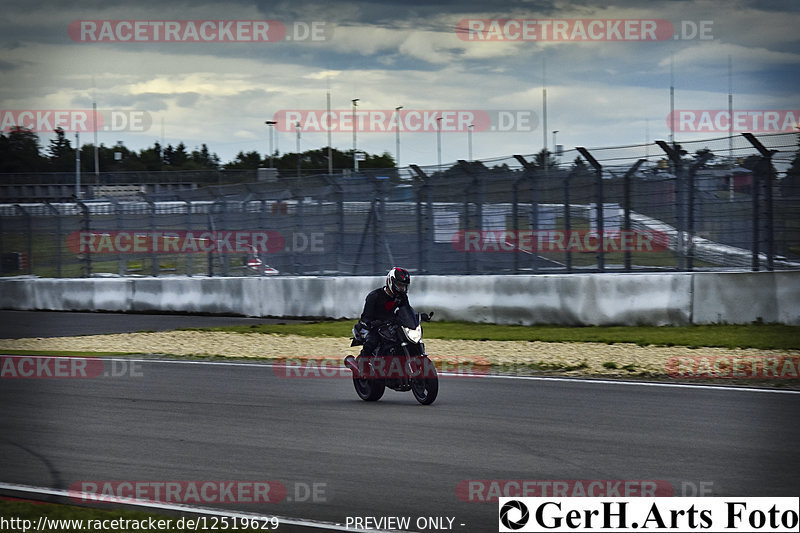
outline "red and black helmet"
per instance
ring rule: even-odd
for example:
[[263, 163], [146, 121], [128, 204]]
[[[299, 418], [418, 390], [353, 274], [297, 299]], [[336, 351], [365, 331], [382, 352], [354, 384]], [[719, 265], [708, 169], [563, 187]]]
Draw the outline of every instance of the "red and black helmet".
[[398, 267], [394, 267], [387, 273], [385, 289], [390, 296], [396, 296], [407, 293], [410, 282], [410, 275], [407, 270]]

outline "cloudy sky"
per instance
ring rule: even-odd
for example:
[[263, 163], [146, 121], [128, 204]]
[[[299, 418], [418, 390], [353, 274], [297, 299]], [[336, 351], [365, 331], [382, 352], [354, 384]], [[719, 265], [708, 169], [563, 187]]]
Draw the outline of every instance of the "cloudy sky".
[[[780, 127], [800, 108], [800, 49], [800, 4], [795, 0], [666, 0], [634, 1], [463, 0], [459, 1], [381, 0], [330, 2], [307, 0], [276, 1], [252, 0], [178, 2], [166, 0], [54, 2], [2, 0], [0, 27], [0, 105], [2, 126], [35, 116], [43, 130], [56, 118], [45, 111], [85, 112], [95, 100], [106, 121], [98, 141], [110, 146], [121, 140], [134, 151], [162, 140], [173, 145], [183, 141], [191, 151], [204, 142], [226, 162], [240, 151], [269, 151], [268, 120], [278, 120], [274, 141], [281, 152], [295, 150], [296, 130], [286, 117], [302, 118], [301, 150], [326, 146], [326, 94], [338, 120], [331, 144], [345, 151], [354, 146], [349, 120], [352, 99], [359, 98], [358, 148], [372, 153], [396, 152], [394, 109], [403, 105], [400, 164], [436, 164], [439, 127], [443, 163], [468, 158], [468, 123], [472, 123], [474, 159], [537, 153], [557, 129], [557, 143], [567, 147], [628, 145], [669, 138], [670, 84], [674, 80], [676, 110], [707, 111], [718, 132], [689, 132], [703, 121], [699, 113], [676, 134], [678, 141], [725, 136], [727, 126], [718, 113], [727, 109], [730, 78], [735, 110], [769, 112]], [[179, 21], [178, 30], [167, 39], [164, 24]], [[547, 89], [547, 129], [543, 123], [543, 89]], [[81, 142], [93, 142], [93, 133], [83, 132]], [[41, 132], [43, 147], [54, 135]]]

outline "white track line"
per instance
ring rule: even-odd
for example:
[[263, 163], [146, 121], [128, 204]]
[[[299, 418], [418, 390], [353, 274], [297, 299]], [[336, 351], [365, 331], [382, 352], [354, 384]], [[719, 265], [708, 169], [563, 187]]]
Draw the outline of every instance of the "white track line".
[[491, 374], [482, 376], [495, 379], [513, 379], [539, 381], [573, 382], [603, 384], [652, 387], [677, 388], [686, 388], [706, 390], [725, 391], [751, 392], [785, 394], [800, 394], [800, 390], [790, 390], [735, 386], [717, 385], [710, 385], [679, 383], [651, 382], [582, 378], [570, 378], [535, 376], [520, 376], [496, 374]]
[[[183, 504], [175, 504], [153, 501], [120, 499], [114, 503], [168, 511], [187, 512], [187, 513], [253, 520], [266, 522], [273, 518], [279, 519], [279, 526], [290, 525], [309, 528], [322, 529], [330, 531], [345, 531], [359, 533], [414, 533], [403, 531], [393, 530], [389, 531], [356, 529], [336, 522], [328, 522], [272, 515], [267, 515], [219, 509], [196, 507]], [[0, 482], [0, 489], [19, 493], [45, 495], [76, 499], [77, 498], [92, 501], [98, 498], [97, 494], [75, 491]]]
[[[544, 381], [568, 383], [581, 383], [626, 386], [636, 386], [666, 388], [681, 388], [718, 391], [763, 393], [799, 395], [800, 390], [791, 390], [721, 385], [709, 385], [682, 383], [653, 382], [569, 377], [512, 375], [500, 374], [468, 374], [441, 372], [441, 376], [458, 376], [466, 379], [483, 378], [534, 381]], [[273, 368], [273, 363], [224, 361], [181, 360], [173, 359], [104, 357], [100, 356], [95, 358], [106, 360], [164, 364], [207, 365], [242, 367], [258, 367]], [[3, 357], [63, 357], [61, 356], [11, 355], [0, 354]], [[66, 358], [81, 358], [78, 356], [62, 356]]]
[[[790, 390], [735, 386], [653, 382], [582, 378], [567, 378], [551, 376], [528, 376], [496, 374], [476, 374], [472, 375], [446, 372], [441, 372], [441, 376], [455, 376], [467, 378], [485, 378], [536, 381], [548, 381], [570, 383], [582, 383], [616, 385], [675, 388], [686, 388], [706, 390], [715, 390], [785, 394], [800, 394], [800, 390]], [[134, 359], [138, 362], [153, 362], [187, 364], [201, 364], [235, 366], [256, 366], [273, 367], [272, 363], [211, 361], [203, 361], [152, 359]]]

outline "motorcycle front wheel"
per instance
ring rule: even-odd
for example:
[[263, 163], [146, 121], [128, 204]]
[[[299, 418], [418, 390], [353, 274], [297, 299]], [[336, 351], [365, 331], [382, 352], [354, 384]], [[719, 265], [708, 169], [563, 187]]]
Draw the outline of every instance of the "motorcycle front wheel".
[[433, 367], [428, 373], [429, 377], [412, 379], [411, 388], [412, 392], [416, 400], [423, 405], [429, 405], [434, 402], [438, 394], [438, 377], [435, 369]]
[[355, 390], [360, 398], [365, 401], [377, 401], [383, 396], [385, 389], [385, 383], [383, 379], [362, 379], [354, 377], [353, 380]]

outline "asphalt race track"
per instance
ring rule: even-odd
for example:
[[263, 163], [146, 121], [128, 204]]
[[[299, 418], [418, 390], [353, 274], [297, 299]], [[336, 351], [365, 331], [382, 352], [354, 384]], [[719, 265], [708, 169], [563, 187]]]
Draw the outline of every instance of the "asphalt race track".
[[[221, 508], [345, 524], [346, 516], [412, 517], [454, 517], [453, 531], [497, 531], [498, 504], [471, 501], [456, 489], [469, 480], [656, 480], [672, 485], [676, 496], [702, 491], [709, 496], [794, 496], [797, 490], [800, 394], [702, 387], [675, 387], [569, 380], [443, 377], [439, 397], [433, 406], [419, 406], [410, 394], [387, 391], [381, 402], [369, 403], [358, 400], [348, 378], [281, 378], [271, 365], [152, 361], [104, 361], [112, 376], [87, 379], [1, 379], [0, 389], [0, 482], [67, 489], [85, 481], [124, 481], [147, 482], [226, 480], [278, 482], [286, 488], [286, 497], [277, 503], [224, 503]], [[120, 320], [135, 323], [142, 315], [118, 315]]]
[[141, 331], [162, 331], [183, 328], [262, 324], [263, 323], [294, 322], [289, 319], [254, 318], [230, 316], [219, 316], [172, 314], [128, 314], [108, 312], [90, 312], [22, 311], [0, 310], [0, 338], [50, 337], [134, 332]]

